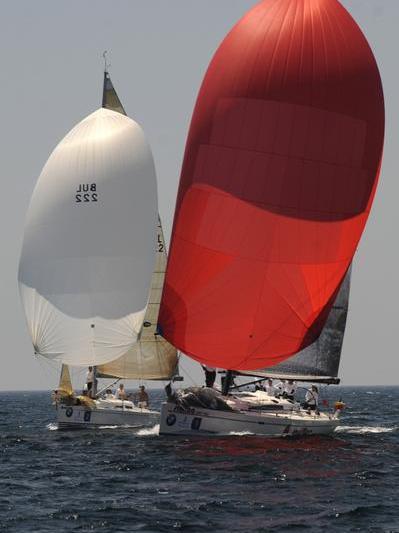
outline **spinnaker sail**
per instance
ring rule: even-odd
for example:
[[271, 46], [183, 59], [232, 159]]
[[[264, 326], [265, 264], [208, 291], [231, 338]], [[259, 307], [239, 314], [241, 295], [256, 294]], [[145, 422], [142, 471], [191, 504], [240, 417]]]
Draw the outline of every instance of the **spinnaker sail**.
[[199, 94], [188, 136], [176, 207], [169, 260], [159, 322], [163, 336], [181, 350], [204, 364], [228, 369], [249, 370], [276, 365], [315, 342], [323, 328], [351, 262], [369, 214], [379, 175], [384, 133], [384, 102], [380, 76], [372, 51], [358, 26], [337, 0], [264, 0], [250, 10], [225, 38], [210, 64]]
[[113, 111], [102, 108], [91, 114], [72, 129], [54, 150], [42, 171], [32, 197], [27, 216], [18, 277], [21, 296], [30, 334], [37, 354], [67, 364], [81, 366], [104, 364], [125, 354], [137, 342], [145, 316], [152, 273], [155, 261], [154, 239], [157, 221], [157, 195], [155, 169], [151, 150], [139, 125], [129, 118]]

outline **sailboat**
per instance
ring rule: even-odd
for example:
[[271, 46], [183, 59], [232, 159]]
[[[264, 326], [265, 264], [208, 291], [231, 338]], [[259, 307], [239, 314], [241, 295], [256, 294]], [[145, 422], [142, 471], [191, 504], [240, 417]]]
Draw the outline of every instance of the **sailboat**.
[[159, 331], [182, 352], [204, 365], [227, 370], [222, 393], [207, 389], [170, 394], [162, 408], [160, 434], [225, 434], [241, 431], [270, 436], [332, 433], [339, 422], [340, 403], [332, 412], [304, 409], [294, 401], [289, 408], [277, 398], [251, 400], [235, 393], [234, 376], [276, 377], [314, 382], [336, 383], [348, 305], [351, 264], [370, 212], [379, 177], [384, 137], [384, 104], [382, 84], [375, 58], [359, 27], [338, 0], [263, 0], [248, 12], [229, 33], [213, 57], [200, 90], [189, 131], [177, 199], [170, 252], [159, 318]]
[[171, 379], [177, 370], [177, 350], [159, 335], [156, 326], [166, 263], [166, 252], [161, 223], [157, 210], [156, 174], [151, 150], [140, 126], [127, 116], [105, 67], [102, 107], [75, 126], [57, 146], [46, 163], [36, 185], [28, 211], [18, 276], [21, 297], [36, 356], [62, 363], [60, 381], [56, 396], [57, 417], [59, 428], [106, 425], [120, 425], [139, 426], [152, 425], [159, 420], [159, 412], [137, 405], [131, 400], [117, 399], [108, 394], [104, 398], [96, 387], [91, 396], [74, 394], [68, 367], [93, 367], [96, 380], [103, 378], [149, 380]]

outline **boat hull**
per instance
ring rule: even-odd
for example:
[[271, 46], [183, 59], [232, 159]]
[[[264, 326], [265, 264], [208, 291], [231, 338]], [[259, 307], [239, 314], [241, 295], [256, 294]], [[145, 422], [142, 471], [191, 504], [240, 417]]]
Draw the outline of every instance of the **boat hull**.
[[152, 426], [159, 423], [160, 412], [143, 409], [123, 410], [109, 409], [105, 408], [99, 409], [98, 408], [90, 409], [84, 406], [73, 406], [59, 405], [57, 408], [57, 420], [59, 429], [86, 428], [104, 426], [114, 426], [145, 427]]
[[274, 437], [331, 434], [339, 424], [339, 420], [335, 417], [325, 414], [309, 414], [303, 410], [291, 413], [282, 411], [269, 413], [265, 412], [237, 412], [213, 410], [198, 408], [191, 408], [184, 410], [172, 403], [164, 403], [161, 409], [160, 434], [167, 435], [218, 435], [251, 434], [269, 437]]

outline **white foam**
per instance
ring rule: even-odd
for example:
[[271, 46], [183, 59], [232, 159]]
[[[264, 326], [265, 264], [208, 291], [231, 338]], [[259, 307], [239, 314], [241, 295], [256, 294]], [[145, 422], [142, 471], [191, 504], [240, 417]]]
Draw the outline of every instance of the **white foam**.
[[150, 428], [144, 428], [139, 430], [136, 434], [138, 436], [154, 436], [154, 435], [158, 436], [160, 427], [159, 424], [156, 425]]
[[239, 436], [254, 435], [254, 433], [247, 431], [237, 432], [231, 431], [233, 432], [229, 432], [228, 435], [235, 436]]
[[339, 426], [336, 428], [336, 432], [346, 433], [353, 434], [371, 434], [386, 433], [394, 431], [397, 427], [390, 427], [368, 426]]
[[46, 426], [49, 431], [54, 431], [59, 429], [57, 424], [55, 423], [48, 423], [50, 424], [46, 424], [48, 425]]

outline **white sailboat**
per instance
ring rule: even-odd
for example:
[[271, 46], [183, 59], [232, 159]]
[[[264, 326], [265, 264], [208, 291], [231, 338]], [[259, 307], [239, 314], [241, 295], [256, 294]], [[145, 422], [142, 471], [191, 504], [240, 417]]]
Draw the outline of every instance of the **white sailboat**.
[[56, 399], [58, 427], [72, 427], [106, 425], [125, 425], [134, 426], [153, 425], [159, 418], [159, 412], [139, 407], [133, 401], [99, 397], [95, 389], [91, 397], [74, 394], [68, 367], [93, 367], [97, 378], [155, 380], [169, 379], [176, 373], [178, 352], [155, 331], [166, 262], [166, 254], [162, 230], [157, 210], [156, 174], [151, 150], [140, 126], [125, 115], [108, 73], [104, 72], [103, 107], [90, 115], [73, 128], [53, 151], [37, 182], [28, 211], [18, 277], [21, 297], [36, 356], [62, 363], [61, 377]]

